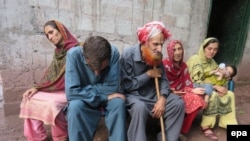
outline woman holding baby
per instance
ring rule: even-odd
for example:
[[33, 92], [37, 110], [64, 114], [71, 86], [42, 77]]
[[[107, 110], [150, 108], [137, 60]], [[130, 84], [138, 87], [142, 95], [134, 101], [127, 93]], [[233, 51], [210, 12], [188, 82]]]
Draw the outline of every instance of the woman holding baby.
[[[211, 129], [214, 128], [216, 122], [217, 116], [219, 116], [219, 120], [218, 125], [223, 128], [227, 128], [227, 125], [234, 125], [238, 124], [237, 122], [235, 108], [235, 101], [234, 92], [230, 91], [225, 87], [217, 85], [213, 85], [214, 90], [212, 94], [209, 99], [209, 103], [207, 108], [203, 111], [201, 126], [201, 128], [205, 136], [213, 140], [218, 140], [218, 138]], [[190, 57], [187, 62], [188, 67], [192, 81], [196, 83], [200, 84], [204, 83], [205, 78], [205, 74], [211, 71], [216, 69], [218, 66], [214, 59], [213, 59], [217, 52], [218, 52], [219, 46], [219, 40], [213, 37], [209, 38], [205, 39], [201, 45], [198, 53]]]

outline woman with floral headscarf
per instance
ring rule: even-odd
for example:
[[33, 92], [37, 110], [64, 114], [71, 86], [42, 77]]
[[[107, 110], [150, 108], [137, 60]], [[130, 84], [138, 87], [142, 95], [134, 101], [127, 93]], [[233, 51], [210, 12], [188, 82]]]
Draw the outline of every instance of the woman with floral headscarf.
[[168, 58], [164, 59], [163, 58], [163, 62], [166, 74], [169, 81], [170, 86], [174, 93], [181, 96], [183, 99], [185, 103], [185, 114], [184, 121], [182, 127], [181, 133], [183, 134], [187, 134], [191, 126], [194, 119], [198, 113], [200, 109], [205, 107], [205, 103], [202, 97], [204, 93], [204, 89], [202, 88], [195, 88], [193, 87], [193, 83], [190, 77], [187, 66], [185, 62], [183, 62], [184, 50], [183, 46], [181, 42], [177, 40], [172, 40], [167, 46], [167, 50]]
[[21, 105], [20, 118], [24, 118], [24, 135], [29, 141], [34, 140], [44, 141], [48, 138], [43, 124], [51, 125], [52, 137], [54, 141], [58, 141], [67, 140], [68, 136], [67, 129], [67, 123], [64, 114], [62, 110], [67, 103], [66, 96], [64, 90], [64, 80], [65, 68], [66, 54], [69, 49], [78, 45], [79, 44], [76, 38], [72, 36], [72, 35], [64, 25], [57, 21], [53, 20], [45, 23], [44, 30], [45, 34], [49, 41], [55, 45], [55, 49], [53, 59], [50, 65], [44, 75], [40, 83], [29, 89], [23, 94], [23, 99]]
[[[220, 118], [219, 123], [219, 127], [226, 128], [228, 124], [235, 125], [237, 124], [235, 109], [235, 99], [234, 94], [232, 91], [228, 91], [225, 87], [217, 85], [214, 85], [213, 88], [215, 89], [209, 99], [209, 103], [207, 108], [203, 111], [201, 126], [203, 132], [205, 136], [209, 138], [214, 140], [218, 140], [218, 137], [213, 133], [212, 128], [214, 128], [214, 126], [216, 122], [216, 117], [219, 116]], [[200, 85], [203, 84], [207, 73], [217, 68], [218, 66], [214, 59], [212, 58], [215, 56], [218, 51], [219, 47], [219, 40], [213, 37], [211, 37], [204, 40], [200, 47], [198, 54], [196, 54], [190, 57], [187, 62], [188, 68], [193, 82]]]

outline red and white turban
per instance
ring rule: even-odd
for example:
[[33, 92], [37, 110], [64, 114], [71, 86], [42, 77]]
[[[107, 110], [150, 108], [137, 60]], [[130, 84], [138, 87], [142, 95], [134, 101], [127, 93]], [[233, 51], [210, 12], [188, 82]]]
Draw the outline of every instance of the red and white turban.
[[159, 34], [159, 33], [163, 33], [163, 34], [165, 38], [165, 40], [169, 38], [170, 37], [170, 33], [169, 32], [165, 27], [164, 23], [159, 21], [154, 21], [150, 22], [146, 24], [142, 27], [138, 28], [137, 31], [138, 40], [139, 40], [141, 44], [145, 43], [147, 40]]

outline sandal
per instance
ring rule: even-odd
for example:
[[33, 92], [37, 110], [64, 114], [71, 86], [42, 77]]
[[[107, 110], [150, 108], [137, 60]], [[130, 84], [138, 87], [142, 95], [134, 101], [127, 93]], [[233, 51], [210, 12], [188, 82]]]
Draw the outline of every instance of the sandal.
[[211, 129], [212, 128], [205, 128], [207, 129], [202, 129], [202, 131], [205, 137], [206, 137], [212, 140], [217, 141], [218, 139], [218, 138]]

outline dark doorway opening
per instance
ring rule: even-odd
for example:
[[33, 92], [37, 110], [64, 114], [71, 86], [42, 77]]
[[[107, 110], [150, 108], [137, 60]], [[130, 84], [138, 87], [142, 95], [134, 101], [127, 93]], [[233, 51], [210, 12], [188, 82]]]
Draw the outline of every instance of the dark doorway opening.
[[236, 65], [236, 66], [240, 63], [243, 52], [245, 47], [246, 39], [248, 31], [250, 15], [250, 4], [249, 0], [212, 0], [211, 10], [210, 14], [210, 18], [209, 22], [208, 27], [207, 37], [214, 37], [218, 38], [220, 42], [220, 46], [219, 51], [216, 55], [215, 58], [216, 62], [219, 63], [223, 62], [227, 64]]

